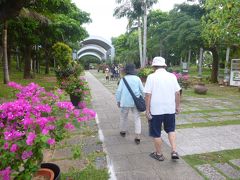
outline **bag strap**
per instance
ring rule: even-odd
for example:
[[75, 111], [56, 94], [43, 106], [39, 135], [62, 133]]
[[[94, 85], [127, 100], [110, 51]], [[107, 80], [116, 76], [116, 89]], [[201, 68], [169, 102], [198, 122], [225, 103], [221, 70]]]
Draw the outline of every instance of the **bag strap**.
[[135, 97], [136, 99], [136, 97], [129, 85], [124, 77], [123, 76], [123, 80], [126, 86], [130, 93], [134, 100]]

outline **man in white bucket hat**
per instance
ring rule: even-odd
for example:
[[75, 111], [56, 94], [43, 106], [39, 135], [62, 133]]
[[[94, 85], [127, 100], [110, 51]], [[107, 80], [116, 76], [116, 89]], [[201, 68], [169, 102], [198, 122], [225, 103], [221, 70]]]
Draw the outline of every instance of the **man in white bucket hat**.
[[146, 116], [149, 121], [149, 134], [153, 139], [155, 148], [155, 152], [151, 153], [149, 156], [157, 160], [162, 161], [165, 159], [162, 153], [161, 146], [162, 145], [161, 132], [162, 124], [164, 125], [163, 129], [168, 134], [168, 138], [171, 145], [172, 152], [171, 153], [171, 159], [179, 159], [179, 156], [176, 150], [176, 144], [175, 139], [176, 141], [175, 124], [175, 114], [179, 113], [180, 109], [179, 110], [180, 100], [180, 87], [177, 80], [175, 75], [166, 71], [165, 69], [167, 66], [164, 58], [159, 56], [154, 58], [152, 62], [152, 65], [155, 70], [155, 72], [149, 75], [147, 78], [144, 91], [145, 92], [146, 110]]

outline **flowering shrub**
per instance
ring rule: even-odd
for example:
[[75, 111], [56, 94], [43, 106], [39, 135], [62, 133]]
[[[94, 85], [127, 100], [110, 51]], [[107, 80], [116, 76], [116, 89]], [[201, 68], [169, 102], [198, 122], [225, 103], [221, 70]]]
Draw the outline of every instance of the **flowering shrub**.
[[63, 67], [58, 66], [55, 70], [55, 74], [58, 81], [59, 82], [63, 81], [61, 80], [67, 80], [65, 79], [71, 78], [73, 77], [78, 78], [83, 71], [84, 70], [82, 66], [82, 65], [79, 64], [74, 61], [75, 62], [70, 63], [67, 65]]
[[73, 78], [69, 79], [66, 81], [62, 81], [61, 86], [59, 86], [63, 89], [70, 95], [70, 94], [73, 95], [80, 97], [80, 101], [82, 101], [84, 99], [85, 95], [88, 95], [89, 94], [89, 90], [86, 80], [82, 77], [80, 78]]
[[176, 77], [180, 86], [183, 88], [187, 89], [190, 85], [189, 76], [188, 74], [184, 75], [181, 73], [173, 72], [173, 73]]
[[31, 179], [33, 173], [38, 169], [43, 157], [43, 150], [55, 144], [55, 142], [62, 140], [67, 131], [74, 129], [73, 123], [89, 120], [95, 118], [95, 112], [84, 105], [84, 103], [81, 103], [83, 109], [75, 109], [71, 102], [61, 101], [62, 90], [59, 90], [54, 93], [48, 92], [37, 84], [31, 83], [26, 86], [22, 86], [14, 82], [10, 82], [8, 85], [20, 91], [16, 95], [16, 100], [0, 104], [0, 179], [8, 180], [12, 177], [16, 177], [19, 179]]
[[141, 78], [147, 78], [148, 75], [154, 72], [154, 69], [151, 67], [146, 67], [142, 68], [139, 70], [137, 75]]

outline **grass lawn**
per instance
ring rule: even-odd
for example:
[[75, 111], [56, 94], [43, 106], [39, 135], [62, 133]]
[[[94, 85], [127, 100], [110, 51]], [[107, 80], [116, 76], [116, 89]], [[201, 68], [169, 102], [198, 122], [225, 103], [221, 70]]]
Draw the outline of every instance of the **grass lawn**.
[[[13, 81], [23, 85], [26, 85], [32, 82], [36, 83], [43, 87], [47, 90], [53, 90], [56, 85], [56, 79], [54, 74], [52, 71], [49, 75], [41, 74], [36, 74], [35, 78], [33, 79], [23, 79], [23, 72], [20, 72], [18, 71], [14, 68], [12, 68], [12, 70], [10, 74], [10, 81]], [[4, 99], [4, 100], [11, 99], [12, 97], [12, 93], [11, 93], [13, 89], [9, 87], [5, 84], [3, 84], [3, 73], [1, 65], [0, 67], [1, 71], [0, 72], [0, 99]], [[0, 101], [1, 103], [1, 100]]]
[[[191, 155], [183, 156], [182, 158], [192, 167], [198, 171], [196, 167], [194, 167], [198, 165], [209, 164], [210, 164], [213, 168], [215, 163], [227, 163], [234, 167], [235, 169], [240, 170], [240, 168], [231, 163], [230, 160], [236, 159], [240, 159], [240, 149], [236, 149], [232, 150], [226, 150], [217, 152], [200, 154]], [[201, 174], [200, 171], [199, 173]], [[228, 180], [228, 178], [226, 179]]]

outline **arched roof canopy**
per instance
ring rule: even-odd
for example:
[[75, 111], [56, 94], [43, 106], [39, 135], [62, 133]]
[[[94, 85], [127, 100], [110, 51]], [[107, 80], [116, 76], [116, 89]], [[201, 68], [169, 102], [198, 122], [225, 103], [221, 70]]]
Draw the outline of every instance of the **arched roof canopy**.
[[[78, 51], [78, 55], [79, 57], [81, 53], [80, 53], [81, 51], [86, 52], [87, 52], [87, 48], [88, 50], [88, 52], [92, 52], [98, 53], [98, 54], [99, 55], [101, 55], [100, 51], [99, 54], [97, 51], [96, 48], [93, 51], [93, 48], [89, 48], [90, 47], [98, 47], [100, 49], [98, 50], [99, 52], [101, 48], [102, 49], [105, 51], [103, 58], [104, 56], [104, 59], [111, 59], [112, 62], [115, 56], [115, 50], [111, 43], [105, 39], [101, 37], [97, 36], [90, 36], [81, 42], [82, 48]], [[86, 50], [81, 50], [84, 49]]]
[[112, 48], [113, 48], [113, 47], [110, 42], [103, 38], [98, 36], [91, 36], [81, 42], [84, 46], [85, 45], [94, 44], [102, 47], [107, 51]]
[[88, 52], [81, 54], [78, 58], [80, 59], [85, 56], [89, 56], [87, 55], [91, 56], [94, 56], [100, 60], [101, 61], [102, 61], [102, 57], [101, 57], [97, 54], [93, 52]]
[[79, 57], [80, 55], [85, 53], [88, 52], [93, 52], [97, 54], [103, 58], [106, 59], [106, 51], [102, 48], [98, 46], [94, 45], [89, 45], [87, 46], [86, 46], [81, 49], [77, 52], [77, 56]]

